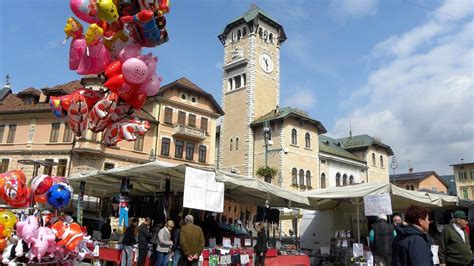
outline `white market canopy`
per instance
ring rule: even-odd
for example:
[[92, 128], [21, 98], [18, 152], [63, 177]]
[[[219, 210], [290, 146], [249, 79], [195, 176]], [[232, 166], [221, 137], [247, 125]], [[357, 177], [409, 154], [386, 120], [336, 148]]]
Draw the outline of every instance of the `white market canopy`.
[[[73, 188], [77, 193], [81, 181], [86, 181], [85, 194], [91, 196], [99, 197], [110, 196], [119, 193], [120, 184], [123, 177], [128, 177], [133, 185], [133, 194], [138, 195], [154, 195], [155, 192], [163, 192], [165, 189], [166, 179], [170, 179], [171, 189], [171, 193], [176, 192], [183, 192], [185, 179], [186, 168], [192, 166], [184, 165], [178, 165], [156, 161], [148, 163], [124, 168], [116, 168], [108, 170], [95, 170], [85, 173], [71, 175], [68, 179]], [[246, 177], [218, 171], [216, 173], [216, 181], [224, 183], [225, 189], [225, 195], [230, 197], [238, 202], [253, 203], [260, 206], [264, 206], [267, 200], [271, 207], [286, 207], [290, 206], [294, 207], [309, 208], [309, 202], [307, 197], [289, 191], [255, 178]]]

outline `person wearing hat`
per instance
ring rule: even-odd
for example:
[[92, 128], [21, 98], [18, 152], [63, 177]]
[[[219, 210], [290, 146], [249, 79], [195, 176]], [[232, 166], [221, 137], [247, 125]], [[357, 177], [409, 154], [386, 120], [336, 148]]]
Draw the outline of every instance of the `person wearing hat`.
[[446, 226], [442, 233], [440, 240], [439, 254], [440, 266], [461, 266], [459, 265], [465, 266], [470, 265], [472, 257], [469, 236], [465, 231], [465, 227], [467, 226], [468, 222], [468, 218], [464, 211], [455, 211], [452, 224]]
[[391, 265], [392, 242], [395, 236], [394, 233], [395, 227], [391, 224], [387, 222], [387, 215], [383, 214], [378, 215], [378, 219], [377, 223], [373, 224], [370, 233], [369, 237], [371, 241], [371, 249], [374, 255], [375, 262], [380, 266]]

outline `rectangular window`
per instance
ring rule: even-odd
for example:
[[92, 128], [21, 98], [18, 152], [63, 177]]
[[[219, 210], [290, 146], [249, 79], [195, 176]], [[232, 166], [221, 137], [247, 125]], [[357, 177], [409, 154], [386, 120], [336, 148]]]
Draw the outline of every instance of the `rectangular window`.
[[191, 160], [191, 161], [193, 160], [194, 150], [194, 144], [192, 143], [186, 143], [186, 160]]
[[5, 129], [5, 125], [0, 125], [0, 143], [4, 142], [3, 141], [3, 137]]
[[468, 195], [468, 190], [467, 189], [463, 189], [462, 191], [463, 197], [464, 199], [468, 199], [469, 198]]
[[[44, 167], [43, 172], [43, 174], [48, 175], [52, 176], [50, 175], [52, 175], [53, 166], [42, 166]], [[45, 159], [46, 162], [54, 162], [54, 160], [52, 159]]]
[[115, 168], [115, 164], [113, 163], [105, 162], [104, 165], [104, 170], [107, 170]]
[[192, 127], [196, 127], [196, 115], [192, 114], [189, 114], [188, 123], [189, 126]]
[[59, 176], [65, 176], [66, 174], [67, 162], [69, 161], [66, 159], [60, 159], [59, 158], [57, 167], [57, 171], [56, 175]]
[[68, 123], [65, 123], [65, 128], [63, 138], [63, 142], [70, 142], [72, 139], [72, 132], [70, 127]]
[[11, 160], [7, 159], [3, 159], [1, 160], [0, 169], [0, 173], [3, 173], [8, 171], [9, 165], [9, 161]]
[[201, 117], [201, 123], [200, 127], [203, 131], [207, 133], [208, 131], [208, 119], [204, 117]]
[[144, 135], [138, 135], [137, 138], [134, 143], [134, 150], [139, 151], [143, 151], [144, 139]]
[[200, 145], [199, 148], [199, 162], [204, 163], [206, 162], [206, 153], [207, 147], [203, 145]]
[[17, 125], [9, 125], [9, 130], [7, 138], [7, 143], [14, 143], [16, 131]]
[[471, 173], [471, 179], [474, 179], [474, 170], [471, 170], [470, 175]]
[[184, 142], [179, 140], [176, 140], [175, 143], [175, 157], [178, 158], [183, 158], [183, 154]]
[[164, 123], [168, 124], [172, 124], [173, 113], [173, 109], [168, 107], [165, 108]]
[[162, 138], [161, 151], [161, 155], [165, 156], [169, 156], [170, 148], [170, 139], [168, 138]]
[[58, 141], [60, 126], [60, 124], [58, 123], [53, 123], [51, 128], [50, 137], [50, 142], [54, 142], [53, 143]]
[[185, 125], [186, 115], [186, 113], [182, 111], [179, 111], [178, 114], [178, 124]]
[[465, 180], [466, 178], [465, 173], [463, 172], [459, 172], [459, 179], [461, 180]]

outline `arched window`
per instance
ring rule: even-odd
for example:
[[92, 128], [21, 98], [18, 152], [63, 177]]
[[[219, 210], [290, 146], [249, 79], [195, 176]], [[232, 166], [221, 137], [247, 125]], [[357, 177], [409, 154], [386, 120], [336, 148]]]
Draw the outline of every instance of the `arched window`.
[[380, 167], [382, 167], [383, 169], [384, 165], [383, 157], [381, 154], [380, 157]]
[[350, 185], [354, 184], [354, 177], [355, 176], [351, 175], [349, 177], [349, 183]]
[[261, 27], [258, 29], [259, 38], [260, 36], [262, 39], [263, 33], [263, 31]]
[[348, 182], [347, 184], [348, 178], [348, 177], [345, 173], [343, 176], [343, 186], [347, 186]]
[[341, 182], [340, 184], [341, 181], [340, 178], [341, 180], [341, 176], [340, 173], [337, 173], [336, 176], [336, 187], [337, 187], [341, 186]]
[[299, 171], [299, 184], [300, 186], [304, 186], [305, 185], [304, 181], [306, 180], [304, 180], [305, 174], [304, 176], [304, 171], [305, 170], [301, 169]]
[[406, 190], [410, 190], [410, 185], [408, 184], [406, 184]]
[[247, 29], [245, 26], [242, 30], [242, 35], [243, 37], [247, 35]]
[[273, 35], [271, 32], [269, 35], [269, 39], [270, 43], [273, 43]]
[[311, 146], [311, 140], [310, 135], [311, 134], [307, 133], [305, 135], [305, 148], [308, 148], [308, 150]]
[[245, 72], [242, 76], [242, 86], [246, 86], [246, 75]]
[[235, 150], [238, 150], [239, 148], [239, 139], [237, 136], [235, 143]]
[[268, 39], [268, 34], [267, 30], [265, 30], [263, 36], [264, 40], [267, 41]]
[[321, 181], [320, 188], [322, 189], [326, 188], [326, 186], [325, 173], [323, 173], [321, 174], [321, 178], [320, 183]]
[[233, 139], [230, 139], [230, 151], [234, 150], [233, 149]]
[[294, 168], [292, 170], [292, 185], [297, 185], [297, 170], [298, 169]]
[[410, 190], [414, 191], [415, 189], [414, 185], [412, 183], [410, 186]]
[[228, 91], [231, 91], [233, 89], [232, 86], [232, 78], [229, 78], [228, 81]]
[[292, 129], [291, 138], [291, 144], [293, 145], [297, 145], [297, 133], [296, 129]]
[[372, 153], [372, 162], [373, 166], [376, 166], [376, 158], [375, 153]]
[[312, 187], [311, 184], [311, 173], [308, 169], [308, 171], [306, 171], [306, 186], [308, 187]]
[[240, 28], [237, 32], [237, 40], [240, 40], [241, 36], [242, 36]]

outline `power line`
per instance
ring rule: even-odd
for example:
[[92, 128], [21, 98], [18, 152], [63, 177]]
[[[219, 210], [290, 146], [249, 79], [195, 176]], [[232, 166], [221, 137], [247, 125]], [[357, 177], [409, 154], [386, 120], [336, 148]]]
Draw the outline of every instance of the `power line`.
[[459, 20], [461, 20], [466, 22], [473, 23], [474, 21], [463, 18], [458, 17], [445, 12], [440, 11], [431, 7], [425, 6], [415, 2], [407, 1], [409, 0], [404, 0], [404, 2], [430, 11], [446, 16]]

